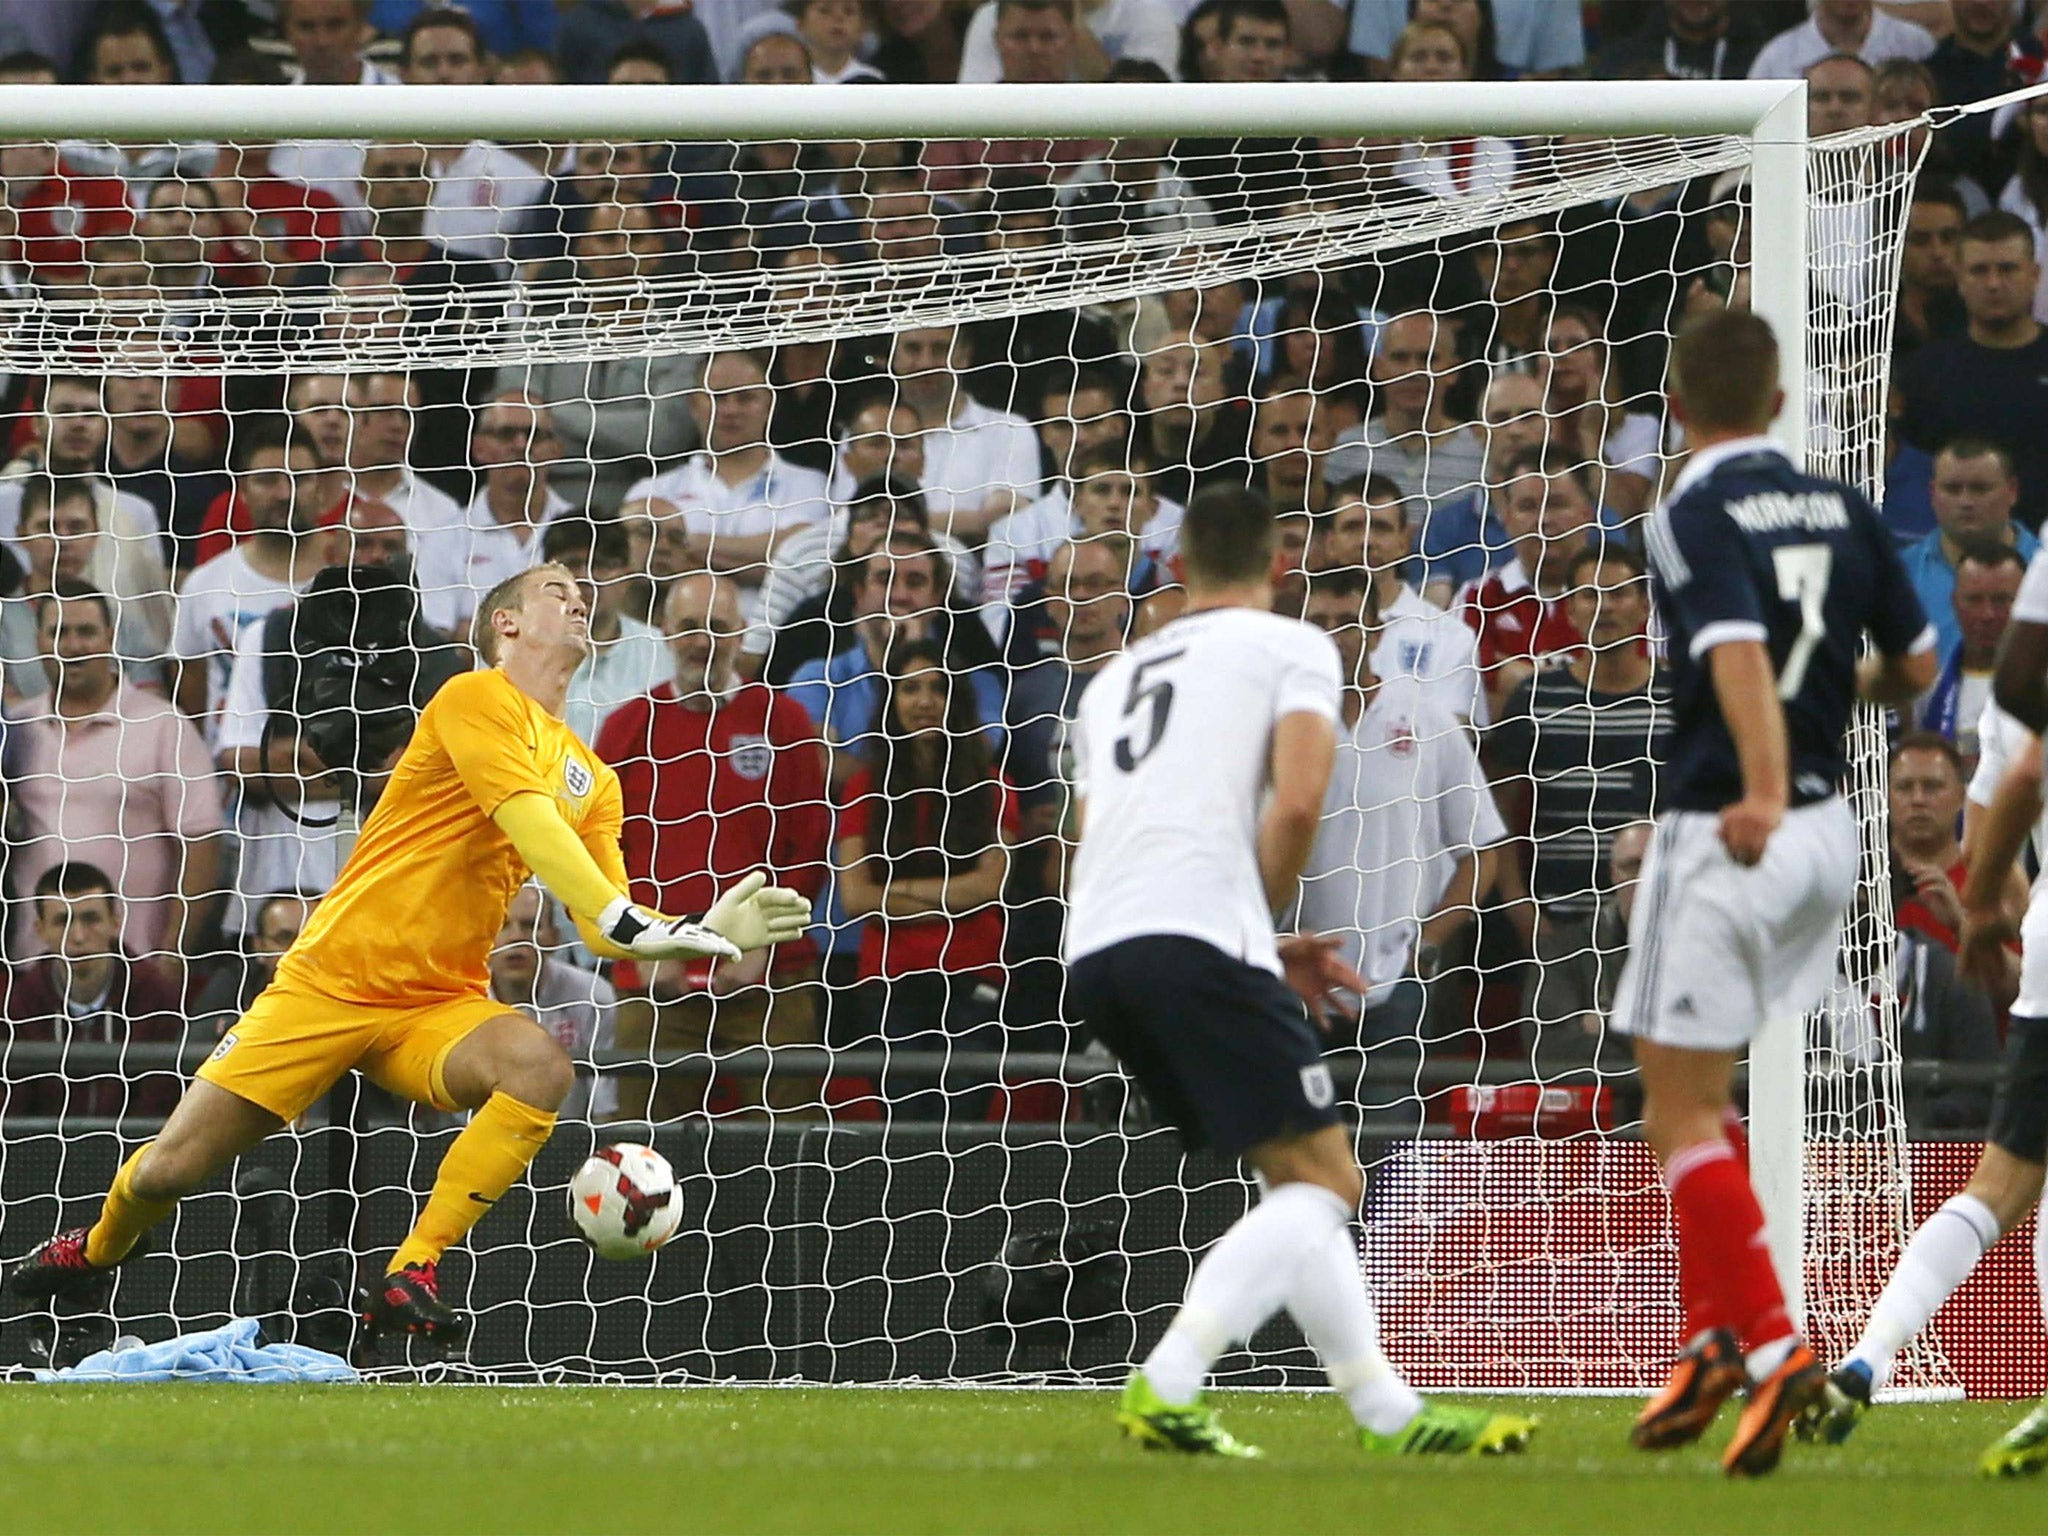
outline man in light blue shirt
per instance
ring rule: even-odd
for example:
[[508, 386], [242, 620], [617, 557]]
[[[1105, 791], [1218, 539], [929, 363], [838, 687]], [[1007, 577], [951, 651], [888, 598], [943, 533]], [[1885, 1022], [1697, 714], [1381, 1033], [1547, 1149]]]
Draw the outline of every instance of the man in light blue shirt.
[[1933, 483], [1934, 530], [1901, 551], [1925, 611], [1939, 633], [1938, 654], [1946, 657], [1963, 639], [1953, 608], [1956, 563], [1966, 547], [1979, 543], [2012, 547], [2029, 562], [2039, 548], [2039, 540], [2011, 518], [2019, 496], [2019, 484], [2011, 452], [1988, 439], [1958, 437], [1945, 444], [1935, 457]]

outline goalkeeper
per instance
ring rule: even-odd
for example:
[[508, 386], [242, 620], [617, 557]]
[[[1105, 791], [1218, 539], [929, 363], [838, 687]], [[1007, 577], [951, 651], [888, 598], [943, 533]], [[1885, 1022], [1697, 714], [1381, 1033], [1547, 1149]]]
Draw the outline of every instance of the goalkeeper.
[[518, 1179], [548, 1139], [574, 1075], [563, 1049], [539, 1025], [488, 996], [487, 957], [514, 895], [532, 871], [564, 903], [593, 951], [617, 959], [731, 958], [799, 935], [810, 918], [807, 901], [752, 874], [729, 889], [699, 921], [674, 919], [632, 904], [619, 843], [623, 811], [618, 777], [561, 720], [569, 680], [589, 648], [587, 608], [569, 571], [548, 563], [506, 580], [486, 598], [476, 630], [488, 669], [452, 678], [429, 702], [335, 885], [277, 969], [276, 979], [221, 1041], [157, 1136], [122, 1164], [95, 1225], [61, 1233], [31, 1252], [7, 1279], [17, 1296], [38, 1297], [89, 1290], [134, 1251], [141, 1236], [222, 1166], [304, 1112], [352, 1067], [399, 1096], [444, 1111], [475, 1111], [446, 1153], [420, 1218], [365, 1302], [363, 1320], [369, 1329], [459, 1340], [469, 1321], [440, 1299], [436, 1263]]

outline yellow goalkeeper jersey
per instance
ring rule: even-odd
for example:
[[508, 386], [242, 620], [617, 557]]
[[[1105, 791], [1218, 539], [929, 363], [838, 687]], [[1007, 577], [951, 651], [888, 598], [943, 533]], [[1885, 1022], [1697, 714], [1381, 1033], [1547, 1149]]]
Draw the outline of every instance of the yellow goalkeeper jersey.
[[531, 872], [491, 816], [509, 797], [528, 790], [548, 794], [618, 890], [628, 885], [619, 844], [624, 808], [617, 774], [567, 728], [495, 668], [453, 678], [432, 698], [333, 887], [279, 966], [279, 977], [304, 990], [365, 1004], [429, 1003], [436, 999], [488, 993], [487, 961], [512, 899]]

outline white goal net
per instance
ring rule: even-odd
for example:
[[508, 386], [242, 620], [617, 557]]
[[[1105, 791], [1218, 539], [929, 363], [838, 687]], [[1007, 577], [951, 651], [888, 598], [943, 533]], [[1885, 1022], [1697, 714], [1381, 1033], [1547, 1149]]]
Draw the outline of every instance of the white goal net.
[[[419, 692], [456, 668], [481, 594], [545, 555], [587, 582], [599, 645], [570, 689], [569, 723], [621, 770], [635, 894], [682, 911], [755, 866], [817, 896], [813, 938], [753, 968], [601, 972], [535, 894], [518, 902], [491, 963], [494, 994], [553, 1029], [580, 1068], [553, 1146], [445, 1266], [449, 1294], [478, 1316], [468, 1365], [512, 1376], [650, 1380], [1110, 1378], [1156, 1336], [1199, 1254], [1252, 1196], [1241, 1170], [1179, 1147], [1066, 1007], [1057, 955], [1071, 821], [1063, 724], [1100, 663], [1177, 612], [1177, 516], [1205, 483], [1256, 484], [1283, 518], [1277, 601], [1363, 656], [1361, 692], [1299, 919], [1338, 936], [1374, 984], [1360, 1022], [1332, 1030], [1332, 1065], [1370, 1177], [1364, 1253], [1394, 1360], [1421, 1386], [1626, 1390], [1659, 1375], [1679, 1330], [1673, 1246], [1626, 1053], [1605, 1027], [1666, 715], [1635, 530], [1680, 461], [1661, 391], [1670, 338], [1699, 309], [1752, 301], [1806, 348], [1787, 434], [1817, 467], [1879, 491], [1892, 292], [1915, 163], [1906, 125], [1802, 147], [1806, 224], [1757, 134], [1640, 114], [1638, 131], [1571, 131], [1562, 96], [1473, 89], [1543, 110], [1466, 137], [1399, 128], [1239, 138], [1140, 90], [1149, 131], [961, 141], [881, 116], [882, 127], [693, 143], [604, 132], [469, 151], [405, 134], [341, 143], [316, 117], [238, 142], [240, 178], [153, 181], [130, 210], [98, 204], [70, 141], [8, 143], [9, 173], [59, 190], [0, 243], [0, 355], [14, 437], [1, 490], [12, 984], [0, 1129], [0, 1252], [88, 1215], [125, 1150], [147, 1136], [334, 876], [375, 779], [323, 772], [291, 656], [305, 589], [325, 567], [385, 566], [419, 591]], [[329, 1342], [350, 1288], [401, 1239], [455, 1123], [351, 1081], [168, 1223], [99, 1312], [0, 1317], [0, 1353], [35, 1359], [253, 1313]], [[1760, 1182], [1793, 1191], [1809, 1323], [1829, 1351], [1852, 1336], [1910, 1226], [1884, 851], [1881, 728], [1857, 730], [1855, 798], [1871, 854], [1836, 1002], [1774, 1061], [1754, 1109]], [[690, 1205], [681, 1236], [648, 1265], [595, 1261], [562, 1214], [567, 1176], [596, 1143], [648, 1139], [674, 1162]], [[1308, 1381], [1309, 1355], [1278, 1328], [1226, 1363], [1226, 1381]], [[1947, 1383], [1933, 1350], [1901, 1364], [1901, 1386]], [[394, 946], [435, 914], [389, 913]]]

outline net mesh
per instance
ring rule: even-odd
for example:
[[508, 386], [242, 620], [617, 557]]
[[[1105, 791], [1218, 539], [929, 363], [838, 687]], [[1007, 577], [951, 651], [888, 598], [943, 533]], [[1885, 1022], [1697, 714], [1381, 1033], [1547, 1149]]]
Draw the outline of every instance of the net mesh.
[[[7, 1251], [80, 1217], [242, 1005], [339, 870], [375, 786], [376, 753], [342, 733], [363, 775], [319, 773], [300, 662], [313, 573], [349, 561], [404, 573], [421, 594], [417, 691], [468, 663], [459, 645], [485, 592], [546, 553], [585, 582], [600, 646], [570, 684], [566, 720], [620, 770], [635, 895], [683, 911], [757, 864], [817, 896], [814, 937], [761, 968], [601, 974], [538, 892], [518, 898], [491, 963], [495, 996], [538, 1017], [583, 1068], [553, 1145], [444, 1272], [477, 1317], [474, 1368], [628, 1379], [975, 1379], [1121, 1371], [1157, 1331], [1201, 1252], [1251, 1198], [1240, 1171], [1177, 1145], [1065, 1006], [1058, 952], [1070, 820], [1064, 721], [1100, 661], [1177, 612], [1178, 511], [1211, 480], [1260, 485], [1284, 516], [1280, 602], [1365, 648], [1383, 685], [1347, 747], [1302, 908], [1377, 984], [1332, 1057], [1372, 1177], [1366, 1255], [1393, 1359], [1421, 1385], [1620, 1389], [1650, 1384], [1679, 1330], [1667, 1207], [1635, 1125], [1633, 1071], [1604, 1024], [1622, 959], [1628, 830], [1649, 814], [1665, 710], [1645, 601], [1621, 559], [1572, 566], [1580, 548], [1624, 549], [1677, 462], [1660, 398], [1667, 344], [1687, 314], [1747, 295], [1749, 141], [1661, 135], [1569, 140], [502, 146], [278, 145], [231, 180], [154, 182], [131, 228], [45, 145], [53, 217], [16, 229], [0, 330], [20, 423], [0, 521], [24, 572], [5, 608], [17, 898], [63, 861], [102, 868], [137, 965], [103, 994], [87, 876], [64, 904], [18, 901], [0, 1163]], [[351, 1080], [182, 1211], [101, 1313], [0, 1321], [16, 1351], [270, 1312], [314, 1340], [407, 1225], [457, 1122]], [[1839, 993], [1809, 1031], [1807, 1294], [1828, 1351], [1853, 1334], [1909, 1229], [1877, 721], [1859, 722], [1852, 789], [1868, 857]], [[1914, 166], [1905, 127], [1831, 140], [1811, 151], [1810, 433], [1815, 466], [1878, 492], [1895, 271]], [[675, 1163], [689, 1207], [680, 1238], [647, 1267], [595, 1262], [561, 1215], [567, 1177], [593, 1144], [645, 1136]], [[1309, 1380], [1301, 1342], [1276, 1328], [1224, 1367], [1243, 1383]], [[397, 971], [410, 941], [462, 892], [387, 915]], [[1937, 1387], [1949, 1379], [1931, 1341], [1894, 1380]], [[1384, 626], [1362, 638], [1350, 572], [1368, 576]], [[1598, 667], [1561, 665], [1593, 625]], [[33, 600], [81, 585], [109, 605]]]

